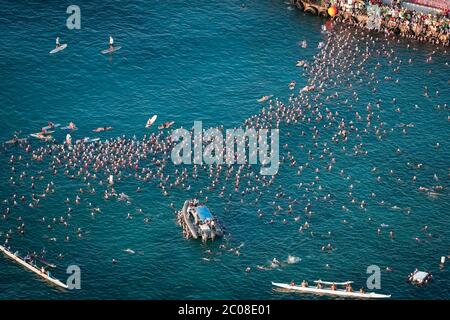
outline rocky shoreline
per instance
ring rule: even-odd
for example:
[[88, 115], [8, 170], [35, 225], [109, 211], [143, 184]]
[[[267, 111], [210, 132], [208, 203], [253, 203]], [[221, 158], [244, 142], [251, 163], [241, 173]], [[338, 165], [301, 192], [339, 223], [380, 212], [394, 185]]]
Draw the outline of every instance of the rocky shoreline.
[[[349, 5], [347, 1], [341, 0], [290, 0], [291, 5], [296, 6], [298, 9], [311, 14], [330, 18], [334, 21], [341, 23], [345, 23], [390, 34], [396, 34], [402, 37], [430, 43], [438, 45], [448, 46], [450, 43], [450, 21], [444, 14], [440, 15], [426, 14], [421, 12], [409, 10], [401, 6], [401, 1], [393, 1], [393, 4], [389, 5], [382, 4], [381, 1], [371, 0], [372, 1], [355, 0]], [[335, 7], [337, 13], [330, 17], [329, 10], [330, 7]]]

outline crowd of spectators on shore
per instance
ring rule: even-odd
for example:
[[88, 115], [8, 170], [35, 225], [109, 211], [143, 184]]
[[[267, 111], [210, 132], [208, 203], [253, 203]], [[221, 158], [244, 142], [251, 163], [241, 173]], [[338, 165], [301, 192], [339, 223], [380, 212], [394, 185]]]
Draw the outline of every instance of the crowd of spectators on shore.
[[449, 11], [445, 9], [435, 13], [425, 13], [420, 11], [410, 10], [404, 7], [401, 0], [393, 0], [390, 4], [386, 4], [379, 0], [354, 1], [344, 0], [328, 0], [323, 2], [327, 6], [335, 5], [342, 14], [340, 18], [352, 23], [366, 26], [367, 20], [360, 17], [367, 16], [367, 10], [368, 6], [378, 6], [380, 10], [380, 31], [392, 34], [399, 34], [404, 37], [414, 39], [421, 41], [428, 41], [435, 44], [449, 45], [450, 22], [449, 17]]

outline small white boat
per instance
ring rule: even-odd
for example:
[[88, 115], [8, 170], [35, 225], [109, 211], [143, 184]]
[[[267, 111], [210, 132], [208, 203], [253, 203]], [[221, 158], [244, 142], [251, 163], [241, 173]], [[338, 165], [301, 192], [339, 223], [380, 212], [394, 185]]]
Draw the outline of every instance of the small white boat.
[[63, 283], [59, 280], [55, 278], [50, 276], [48, 273], [44, 272], [37, 267], [37, 266], [27, 262], [15, 254], [11, 252], [6, 248], [0, 245], [0, 251], [1, 251], [7, 256], [26, 268], [31, 271], [35, 273], [45, 280], [59, 287], [61, 287], [67, 289], [68, 287], [67, 285]]
[[[359, 292], [349, 292], [345, 290], [340, 289], [334, 290], [322, 288], [321, 289], [313, 287], [305, 287], [294, 285], [279, 283], [272, 282], [272, 285], [278, 287], [290, 290], [298, 291], [300, 292], [313, 294], [324, 295], [338, 296], [352, 298], [375, 299], [391, 298], [391, 295], [387, 295], [370, 292], [365, 293]], [[331, 282], [317, 281], [323, 284], [327, 284]], [[339, 283], [339, 285], [347, 284], [352, 282], [346, 282], [344, 283]], [[333, 284], [338, 285], [338, 282]]]

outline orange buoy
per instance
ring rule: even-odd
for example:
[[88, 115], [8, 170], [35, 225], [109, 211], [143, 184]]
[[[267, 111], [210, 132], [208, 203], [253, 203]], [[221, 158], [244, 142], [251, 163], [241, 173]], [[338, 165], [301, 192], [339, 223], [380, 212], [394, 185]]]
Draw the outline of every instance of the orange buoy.
[[333, 17], [338, 13], [338, 8], [337, 10], [336, 6], [332, 6], [330, 7], [329, 7], [327, 11], [330, 16]]

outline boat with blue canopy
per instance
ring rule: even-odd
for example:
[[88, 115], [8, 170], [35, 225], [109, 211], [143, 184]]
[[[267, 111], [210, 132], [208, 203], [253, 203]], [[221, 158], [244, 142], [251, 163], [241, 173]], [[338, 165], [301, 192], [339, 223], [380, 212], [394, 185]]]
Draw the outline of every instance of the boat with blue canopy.
[[220, 223], [205, 204], [201, 204], [196, 198], [192, 200], [186, 200], [181, 211], [178, 212], [178, 223], [183, 227], [183, 231], [186, 238], [195, 238], [193, 239], [201, 238], [204, 242], [209, 239], [214, 240], [218, 236], [220, 237], [224, 234], [223, 229]]

